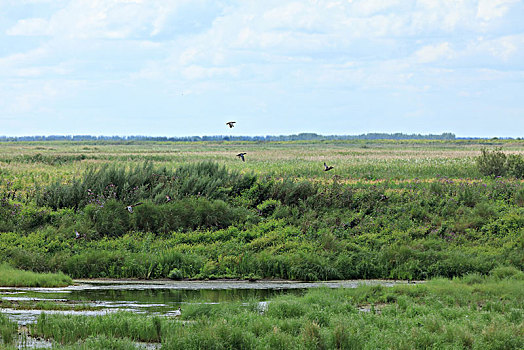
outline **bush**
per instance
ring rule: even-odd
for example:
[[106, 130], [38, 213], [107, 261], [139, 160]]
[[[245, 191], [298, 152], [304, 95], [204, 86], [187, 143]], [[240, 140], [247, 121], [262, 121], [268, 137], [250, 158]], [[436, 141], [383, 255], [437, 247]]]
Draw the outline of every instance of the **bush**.
[[101, 236], [119, 237], [128, 232], [130, 225], [129, 214], [126, 207], [123, 203], [113, 199], [108, 201], [102, 206], [93, 205], [93, 204], [87, 206], [85, 210], [85, 214], [92, 223], [97, 233]]
[[508, 266], [504, 267], [498, 267], [492, 270], [491, 269], [490, 275], [498, 279], [524, 279], [524, 273], [518, 269], [512, 266]]
[[257, 206], [257, 208], [262, 216], [267, 217], [271, 216], [275, 210], [280, 204], [280, 202], [279, 201], [270, 199], [271, 200], [266, 200], [262, 203]]
[[524, 158], [518, 154], [513, 154], [507, 155], [499, 148], [492, 151], [485, 149], [481, 150], [482, 154], [476, 159], [478, 169], [483, 175], [490, 176], [503, 176], [508, 175], [517, 178], [524, 178]]
[[507, 158], [505, 166], [506, 166], [508, 175], [512, 176], [516, 178], [520, 179], [524, 178], [524, 159], [521, 155], [511, 154], [507, 156]]
[[146, 232], [155, 232], [161, 228], [162, 222], [162, 214], [161, 207], [150, 202], [146, 202], [141, 205], [136, 207], [135, 207], [131, 216], [131, 220], [133, 228], [137, 231]]
[[[131, 277], [129, 276], [123, 276], [119, 273], [122, 269], [126, 261], [123, 253], [118, 251], [115, 252], [103, 250], [90, 249], [75, 255], [71, 256], [65, 261], [63, 263], [62, 270], [74, 278], [88, 278], [111, 277], [115, 278], [122, 277]], [[135, 277], [145, 277], [143, 276], [132, 276]]]
[[4, 197], [0, 199], [0, 232], [7, 232], [13, 230], [18, 220], [20, 209], [20, 205], [11, 203], [11, 201]]
[[187, 198], [167, 204], [163, 205], [161, 209], [161, 220], [162, 226], [158, 225], [158, 230], [164, 232], [184, 230], [194, 230], [200, 228], [210, 228], [217, 229], [226, 228], [237, 222], [249, 220], [250, 212], [244, 208], [235, 208], [230, 206], [222, 200], [209, 200], [205, 198], [192, 198]]
[[507, 170], [505, 166], [506, 160], [506, 155], [502, 152], [500, 148], [493, 151], [490, 151], [484, 148], [481, 150], [481, 154], [476, 160], [479, 171], [484, 175], [489, 176], [489, 175], [496, 176], [504, 176]]
[[168, 278], [174, 280], [179, 280], [183, 279], [183, 276], [182, 271], [181, 271], [177, 268], [175, 268], [171, 270], [168, 275]]
[[36, 201], [39, 206], [48, 206], [54, 209], [66, 207], [78, 209], [90, 204], [104, 205], [107, 200], [114, 199], [127, 203], [149, 200], [158, 203], [165, 202], [166, 195], [174, 199], [180, 199], [190, 196], [202, 196], [212, 199], [226, 199], [230, 196], [238, 195], [252, 186], [256, 180], [256, 176], [237, 172], [230, 172], [225, 167], [213, 162], [206, 162], [184, 165], [173, 171], [165, 168], [155, 169], [150, 161], [129, 169], [123, 166], [111, 166], [107, 164], [99, 168], [92, 167], [87, 169], [80, 177], [67, 183], [55, 182], [42, 189], [37, 187], [36, 194]]

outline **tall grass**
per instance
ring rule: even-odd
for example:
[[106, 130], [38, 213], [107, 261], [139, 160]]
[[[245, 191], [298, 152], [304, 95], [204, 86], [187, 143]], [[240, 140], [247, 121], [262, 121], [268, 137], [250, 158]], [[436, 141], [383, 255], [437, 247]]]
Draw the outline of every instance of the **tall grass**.
[[93, 335], [103, 335], [114, 338], [126, 338], [134, 341], [153, 342], [160, 342], [162, 334], [158, 330], [158, 326], [155, 325], [156, 319], [137, 314], [122, 312], [116, 313], [109, 313], [103, 316], [67, 315], [53, 314], [48, 314], [42, 313], [37, 320], [36, 326], [31, 326], [31, 334], [53, 339], [58, 342], [64, 344], [69, 344], [74, 343], [81, 339], [86, 339]]
[[5, 264], [0, 264], [0, 286], [25, 287], [60, 287], [72, 284], [72, 279], [64, 274], [62, 273], [37, 273], [29, 271], [18, 270], [4, 263]]
[[14, 344], [15, 338], [17, 334], [17, 330], [18, 328], [16, 322], [13, 322], [8, 319], [4, 314], [0, 313], [0, 344], [3, 344], [7, 346], [10, 345]]
[[184, 165], [173, 171], [164, 167], [155, 169], [152, 162], [146, 162], [130, 168], [124, 166], [104, 165], [99, 168], [90, 167], [78, 178], [73, 179], [68, 183], [55, 182], [36, 192], [36, 203], [40, 206], [48, 206], [56, 209], [65, 207], [74, 208], [82, 208], [89, 203], [101, 206], [107, 201], [113, 199], [129, 204], [133, 204], [140, 200], [149, 200], [157, 202], [166, 202], [166, 198], [179, 199], [189, 196], [197, 195], [212, 199], [224, 199], [229, 195], [236, 195], [253, 184], [255, 177], [230, 171], [214, 162], [206, 162]]

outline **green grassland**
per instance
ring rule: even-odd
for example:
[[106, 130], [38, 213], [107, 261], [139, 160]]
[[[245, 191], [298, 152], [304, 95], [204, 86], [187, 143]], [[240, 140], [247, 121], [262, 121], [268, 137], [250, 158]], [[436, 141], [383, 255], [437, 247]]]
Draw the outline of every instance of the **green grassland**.
[[[0, 143], [0, 260], [18, 268], [40, 272], [63, 272], [74, 278], [97, 277], [131, 278], [280, 278], [302, 280], [370, 278], [426, 279], [432, 277], [453, 277], [473, 273], [488, 274], [492, 269], [502, 266], [524, 267], [524, 187], [521, 179], [481, 175], [476, 160], [482, 149], [500, 147], [505, 154], [524, 154], [524, 141], [477, 140], [473, 141], [388, 141], [239, 143], [76, 142]], [[332, 171], [323, 172], [323, 162], [336, 166]], [[235, 156], [239, 151], [247, 152], [245, 163]], [[143, 202], [130, 213], [126, 205]], [[75, 240], [75, 230], [82, 235]]]

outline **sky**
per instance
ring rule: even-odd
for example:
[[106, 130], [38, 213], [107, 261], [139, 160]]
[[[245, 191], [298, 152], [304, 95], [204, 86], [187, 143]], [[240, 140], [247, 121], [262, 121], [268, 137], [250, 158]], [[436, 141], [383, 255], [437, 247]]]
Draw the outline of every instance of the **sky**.
[[[467, 137], [524, 137], [524, 0], [214, 0], [0, 0], [0, 135], [138, 135], [161, 136], [224, 135], [282, 135], [310, 132], [327, 135], [352, 135], [377, 132], [435, 134], [450, 132]], [[236, 127], [230, 130], [224, 122], [236, 120]]]

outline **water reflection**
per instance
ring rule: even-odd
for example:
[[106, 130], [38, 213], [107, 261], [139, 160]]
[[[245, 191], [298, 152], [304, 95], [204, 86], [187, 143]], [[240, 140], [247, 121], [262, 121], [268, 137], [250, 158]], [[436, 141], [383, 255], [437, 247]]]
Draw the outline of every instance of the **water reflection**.
[[[396, 284], [405, 282], [395, 281], [365, 280], [367, 281], [339, 281], [306, 283], [283, 281], [262, 281], [254, 283], [243, 281], [183, 281], [179, 282], [169, 281], [160, 282], [128, 281], [108, 281], [104, 282], [90, 281], [78, 281], [75, 285], [62, 288], [0, 288], [0, 298], [5, 301], [4, 307], [0, 311], [20, 324], [25, 324], [35, 322], [43, 307], [33, 307], [25, 305], [24, 310], [16, 307], [17, 303], [31, 302], [38, 303], [47, 301], [51, 303], [58, 303], [71, 309], [80, 305], [92, 308], [86, 311], [63, 310], [59, 311], [47, 310], [46, 313], [58, 313], [96, 315], [107, 312], [122, 311], [130, 311], [140, 313], [162, 315], [169, 315], [184, 304], [191, 303], [264, 302], [279, 294], [290, 294], [299, 295], [304, 293], [309, 288], [323, 287], [336, 288], [354, 288], [362, 284], [379, 284], [385, 286], [392, 286]], [[14, 302], [14, 306], [5, 306]]]
[[195, 290], [181, 289], [133, 289], [129, 290], [121, 289], [91, 289], [85, 290], [72, 291], [68, 296], [68, 300], [81, 301], [132, 301], [137, 303], [156, 304], [174, 304], [199, 302], [206, 303], [218, 303], [236, 301], [261, 300], [266, 300], [276, 295], [287, 293], [299, 294], [303, 293], [304, 289], [201, 289]]

